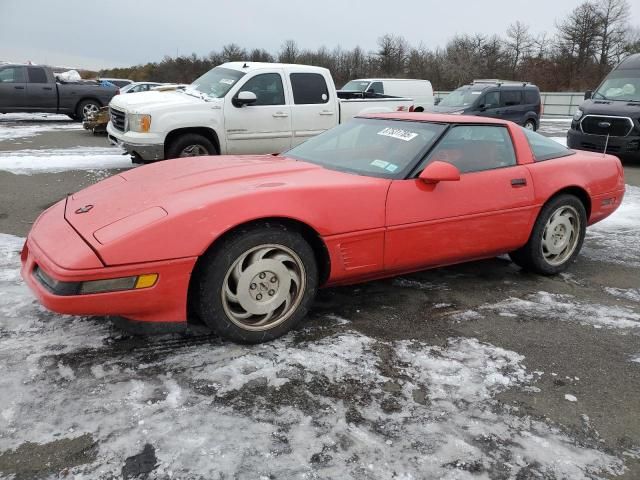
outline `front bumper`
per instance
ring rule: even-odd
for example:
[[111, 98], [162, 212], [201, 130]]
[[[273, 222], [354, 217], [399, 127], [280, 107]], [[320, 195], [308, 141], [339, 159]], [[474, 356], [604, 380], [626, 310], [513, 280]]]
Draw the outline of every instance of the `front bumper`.
[[609, 154], [624, 157], [633, 157], [640, 158], [640, 136], [634, 135], [630, 135], [623, 137], [616, 137], [610, 136], [607, 143], [607, 136], [587, 134], [572, 128], [567, 132], [567, 146], [572, 149], [585, 150], [595, 152], [604, 152], [605, 144], [607, 148], [606, 154]]
[[[64, 246], [85, 243], [71, 228], [58, 229], [54, 231], [49, 227], [53, 222], [68, 225], [56, 207], [44, 213], [42, 218], [34, 225], [23, 248], [21, 275], [40, 302], [48, 309], [59, 313], [79, 315], [117, 316], [141, 322], [187, 322], [187, 295], [190, 277], [197, 258], [191, 258], [143, 263], [113, 267], [106, 266], [85, 268], [78, 268], [70, 263], [69, 252]], [[155, 285], [149, 288], [90, 294], [77, 294], [66, 292], [54, 293], [43, 278], [73, 284], [95, 280], [101, 280], [147, 274], [158, 273], [158, 279]], [[93, 265], [102, 265], [100, 259], [95, 255]], [[82, 259], [82, 265], [87, 264], [87, 259]], [[59, 218], [45, 218], [53, 216]]]
[[[134, 163], [145, 161], [152, 161], [163, 160], [165, 157], [164, 146], [164, 142], [154, 134], [137, 134], [129, 132], [124, 133], [116, 130], [110, 122], [107, 127], [108, 137], [108, 141], [112, 144], [123, 148], [127, 153], [131, 155]], [[149, 143], [139, 141], [143, 138], [150, 141]], [[143, 135], [151, 136], [149, 138], [145, 137], [137, 138]]]

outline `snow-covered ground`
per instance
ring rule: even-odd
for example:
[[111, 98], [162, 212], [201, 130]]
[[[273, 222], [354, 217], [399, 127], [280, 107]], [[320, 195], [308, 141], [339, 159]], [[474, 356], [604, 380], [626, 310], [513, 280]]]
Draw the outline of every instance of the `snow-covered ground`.
[[20, 139], [31, 137], [47, 132], [58, 130], [82, 130], [82, 124], [72, 121], [67, 115], [51, 114], [13, 113], [15, 114], [8, 114], [0, 115], [0, 141], [13, 140], [17, 140], [18, 145]]
[[187, 338], [169, 336], [132, 343], [101, 319], [70, 317], [49, 313], [37, 304], [17, 274], [23, 239], [0, 233], [0, 451], [14, 449], [25, 442], [45, 443], [88, 434], [97, 445], [97, 454], [90, 462], [70, 469], [79, 478], [108, 478], [120, 474], [124, 459], [142, 450], [147, 443], [154, 446], [158, 464], [153, 478], [334, 478], [391, 479], [447, 478], [452, 479], [491, 478], [497, 472], [510, 478], [591, 478], [597, 474], [621, 474], [623, 461], [586, 444], [579, 444], [555, 426], [526, 416], [496, 400], [495, 395], [505, 390], [532, 388], [537, 376], [525, 370], [522, 355], [470, 338], [450, 338], [443, 347], [412, 341], [384, 342], [355, 332], [329, 318], [311, 328], [336, 330], [319, 340], [298, 339], [294, 333], [268, 345], [249, 347], [225, 343], [207, 336]]

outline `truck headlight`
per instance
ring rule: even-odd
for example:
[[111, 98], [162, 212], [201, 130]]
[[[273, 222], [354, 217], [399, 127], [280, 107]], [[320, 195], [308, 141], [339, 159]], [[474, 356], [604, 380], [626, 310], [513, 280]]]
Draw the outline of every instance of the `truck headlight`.
[[145, 114], [129, 114], [127, 119], [128, 121], [128, 130], [134, 132], [145, 133], [149, 132], [151, 124], [151, 115]]
[[583, 115], [583, 111], [579, 108], [578, 108], [575, 113], [573, 117], [574, 122], [575, 121], [579, 121]]

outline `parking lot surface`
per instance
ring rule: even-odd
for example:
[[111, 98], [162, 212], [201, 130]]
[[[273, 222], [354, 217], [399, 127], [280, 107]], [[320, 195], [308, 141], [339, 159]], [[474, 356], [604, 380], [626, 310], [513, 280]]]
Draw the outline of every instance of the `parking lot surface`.
[[[390, 479], [540, 479], [640, 478], [640, 165], [624, 165], [629, 188], [623, 206], [613, 217], [589, 229], [582, 254], [564, 275], [542, 277], [523, 272], [505, 257], [427, 271], [392, 279], [321, 291], [310, 315], [295, 332], [267, 345], [248, 347], [224, 342], [198, 327], [180, 334], [146, 337], [132, 336], [103, 318], [71, 317], [50, 313], [38, 305], [19, 277], [19, 252], [33, 219], [53, 202], [132, 164], [100, 136], [93, 136], [62, 116], [6, 116], [0, 116], [0, 478], [155, 478], [224, 479], [229, 478]], [[544, 122], [541, 133], [562, 140], [568, 122]]]

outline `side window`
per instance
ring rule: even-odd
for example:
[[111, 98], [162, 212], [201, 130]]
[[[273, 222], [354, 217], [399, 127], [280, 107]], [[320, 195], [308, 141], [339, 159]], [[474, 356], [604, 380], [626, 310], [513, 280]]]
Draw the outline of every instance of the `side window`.
[[502, 102], [502, 106], [514, 106], [522, 104], [522, 90], [502, 90], [501, 95]]
[[0, 70], [0, 83], [23, 83], [25, 82], [23, 70], [23, 67], [8, 67]]
[[511, 139], [506, 127], [498, 126], [466, 125], [452, 127], [428, 157], [427, 164], [433, 161], [442, 161], [453, 164], [463, 173], [477, 172], [516, 165], [516, 157]]
[[539, 103], [539, 93], [537, 90], [533, 89], [525, 89], [524, 94], [524, 103], [530, 105], [534, 105], [538, 103]]
[[485, 108], [489, 109], [492, 108], [498, 108], [500, 105], [500, 92], [496, 91], [491, 91], [493, 92], [488, 92], [485, 96], [483, 101]]
[[552, 139], [539, 134], [531, 130], [522, 128], [524, 132], [529, 144], [536, 162], [562, 157], [574, 154], [574, 152]]
[[369, 87], [367, 91], [372, 92], [376, 94], [384, 94], [384, 88], [382, 82], [373, 82]]
[[322, 75], [313, 73], [291, 73], [290, 77], [295, 104], [322, 104], [329, 102], [329, 94], [326, 82]]
[[240, 89], [240, 91], [249, 91], [254, 93], [257, 97], [257, 101], [251, 105], [258, 106], [285, 105], [285, 95], [281, 76], [277, 73], [266, 73], [257, 75], [248, 80]]
[[28, 73], [28, 77], [29, 83], [48, 83], [47, 78], [46, 72], [43, 68], [35, 67], [27, 67]]

